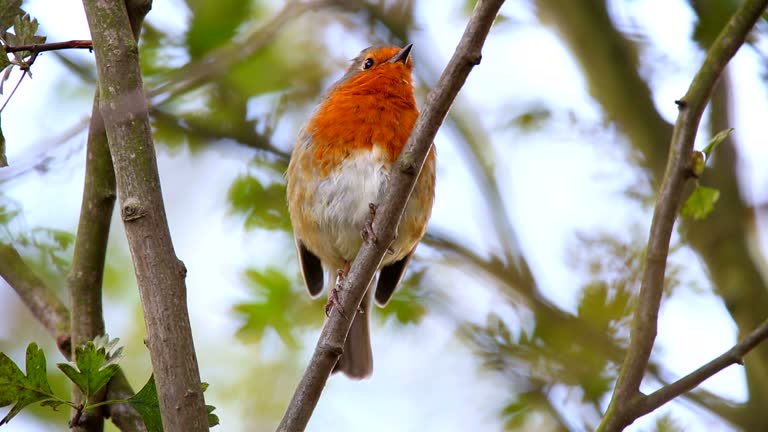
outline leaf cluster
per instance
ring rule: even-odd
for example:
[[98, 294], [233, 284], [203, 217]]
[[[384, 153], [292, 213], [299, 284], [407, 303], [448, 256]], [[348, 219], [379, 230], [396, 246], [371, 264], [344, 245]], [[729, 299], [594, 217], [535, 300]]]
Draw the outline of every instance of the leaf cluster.
[[[142, 389], [132, 397], [126, 400], [108, 400], [92, 403], [92, 397], [98, 394], [104, 388], [119, 369], [119, 362], [123, 356], [122, 347], [117, 347], [118, 339], [111, 340], [104, 335], [75, 348], [75, 361], [68, 363], [60, 363], [56, 366], [79, 390], [83, 396], [83, 402], [79, 403], [60, 397], [53, 393], [48, 379], [45, 353], [34, 343], [29, 344], [26, 351], [26, 375], [5, 353], [0, 353], [0, 407], [13, 405], [10, 411], [0, 422], [0, 426], [6, 424], [24, 408], [35, 403], [57, 410], [63, 404], [76, 410], [75, 420], [83, 413], [107, 404], [126, 403], [136, 409], [144, 421], [149, 432], [162, 432], [162, 426], [159, 403], [153, 375]], [[207, 405], [210, 427], [219, 424], [218, 417], [213, 413], [214, 407]]]

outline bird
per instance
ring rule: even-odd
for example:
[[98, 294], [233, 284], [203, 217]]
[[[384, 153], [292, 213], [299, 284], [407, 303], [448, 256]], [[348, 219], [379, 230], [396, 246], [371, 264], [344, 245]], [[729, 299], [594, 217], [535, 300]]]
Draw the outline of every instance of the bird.
[[[345, 277], [363, 242], [362, 228], [370, 225], [372, 213], [384, 197], [395, 163], [406, 143], [418, 116], [412, 77], [413, 63], [411, 52], [413, 44], [401, 48], [396, 46], [375, 46], [364, 49], [355, 57], [342, 77], [330, 86], [300, 132], [290, 159], [287, 171], [287, 199], [301, 274], [309, 294], [314, 298], [322, 293], [326, 279], [329, 289], [329, 306], [339, 305], [336, 288], [337, 279]], [[432, 145], [405, 209], [394, 240], [378, 268], [375, 290], [369, 286], [358, 310], [353, 311], [351, 328], [333, 372], [341, 372], [352, 379], [365, 379], [373, 373], [373, 360], [369, 324], [372, 297], [381, 308], [388, 303], [401, 280], [417, 245], [424, 235], [431, 215], [435, 195], [436, 153]]]

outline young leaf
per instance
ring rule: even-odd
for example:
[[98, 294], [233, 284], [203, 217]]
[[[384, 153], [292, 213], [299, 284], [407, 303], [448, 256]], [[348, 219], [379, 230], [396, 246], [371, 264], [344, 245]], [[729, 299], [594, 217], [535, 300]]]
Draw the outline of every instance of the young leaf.
[[[208, 418], [209, 428], [216, 426], [220, 424], [218, 416], [212, 412], [217, 408], [212, 405], [206, 405], [206, 409], [208, 414]], [[202, 389], [204, 393], [210, 385], [206, 382], [202, 382]]]
[[59, 400], [52, 393], [47, 376], [46, 360], [43, 351], [34, 343], [30, 343], [27, 349], [26, 356], [26, 365], [27, 375], [25, 376], [14, 362], [3, 353], [0, 353], [0, 406], [6, 406], [16, 402], [9, 413], [0, 421], [0, 425], [6, 424], [26, 406], [36, 402], [54, 400]]
[[707, 162], [709, 159], [711, 154], [718, 145], [727, 138], [734, 129], [732, 128], [728, 128], [716, 134], [702, 151], [705, 154]]
[[720, 193], [719, 190], [707, 187], [697, 186], [696, 188], [684, 204], [681, 210], [681, 215], [684, 217], [691, 217], [695, 220], [701, 220], [707, 217], [714, 209], [714, 205], [718, 201]]
[[88, 399], [105, 386], [117, 371], [118, 367], [117, 363], [122, 356], [122, 347], [110, 353], [118, 339], [110, 341], [105, 337], [95, 339], [77, 347], [75, 351], [75, 365], [68, 363], [61, 363], [57, 365], [77, 386]]
[[208, 424], [209, 428], [216, 426], [220, 424], [220, 421], [217, 415], [212, 413], [216, 409], [215, 406], [210, 405], [206, 405], [206, 409], [208, 413]]
[[162, 432], [163, 430], [158, 397], [155, 384], [154, 376], [152, 375], [142, 389], [132, 397], [127, 402], [140, 414], [144, 422], [148, 432]]

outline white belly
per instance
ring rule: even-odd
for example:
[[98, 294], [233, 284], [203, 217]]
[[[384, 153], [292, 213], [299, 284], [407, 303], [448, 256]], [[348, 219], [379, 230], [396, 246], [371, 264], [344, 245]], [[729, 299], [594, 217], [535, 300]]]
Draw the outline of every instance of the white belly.
[[376, 145], [373, 151], [361, 150], [345, 159], [337, 170], [319, 183], [313, 196], [314, 204], [306, 207], [312, 209], [312, 219], [318, 222], [321, 242], [313, 247], [327, 249], [319, 255], [338, 257], [342, 260], [351, 261], [357, 253], [362, 243], [361, 231], [369, 216], [369, 203], [380, 204], [389, 181], [389, 164], [384, 162], [385, 158]]

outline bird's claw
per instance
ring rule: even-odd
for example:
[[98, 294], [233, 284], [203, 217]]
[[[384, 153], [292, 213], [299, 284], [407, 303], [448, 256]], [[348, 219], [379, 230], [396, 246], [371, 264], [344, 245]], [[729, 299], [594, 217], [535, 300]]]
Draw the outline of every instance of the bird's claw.
[[349, 263], [346, 263], [344, 267], [338, 270], [336, 285], [330, 289], [328, 300], [325, 306], [325, 313], [328, 318], [334, 306], [336, 306], [338, 311], [345, 319], [350, 320], [344, 311], [340, 298], [339, 292], [349, 270]]
[[376, 213], [377, 205], [369, 202], [369, 215], [362, 230], [361, 234], [365, 242], [376, 243], [378, 240], [373, 227], [373, 223]]

